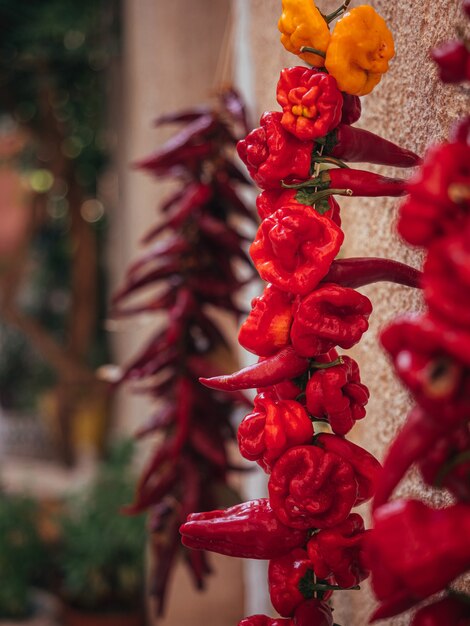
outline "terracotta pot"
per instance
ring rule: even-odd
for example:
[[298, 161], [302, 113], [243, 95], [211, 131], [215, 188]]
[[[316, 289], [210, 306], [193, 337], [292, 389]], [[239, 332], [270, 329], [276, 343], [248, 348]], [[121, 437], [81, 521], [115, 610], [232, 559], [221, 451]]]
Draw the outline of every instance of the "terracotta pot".
[[63, 615], [63, 620], [64, 626], [145, 626], [145, 620], [142, 612], [130, 613], [97, 613], [81, 611], [65, 605]]

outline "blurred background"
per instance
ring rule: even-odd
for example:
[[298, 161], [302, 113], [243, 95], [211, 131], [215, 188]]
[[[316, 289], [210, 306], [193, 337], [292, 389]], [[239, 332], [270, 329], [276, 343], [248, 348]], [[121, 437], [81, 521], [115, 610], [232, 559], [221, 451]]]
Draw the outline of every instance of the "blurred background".
[[[263, 563], [214, 556], [206, 593], [197, 592], [183, 559], [174, 560], [164, 616], [157, 619], [145, 587], [151, 586], [154, 551], [148, 547], [145, 515], [119, 516], [119, 508], [133, 501], [138, 475], [161, 435], [132, 443], [131, 436], [146, 423], [156, 402], [124, 385], [113, 389], [111, 365], [125, 365], [165, 321], [148, 315], [118, 319], [110, 314], [112, 294], [122, 287], [129, 266], [141, 249], [141, 237], [162, 217], [161, 204], [175, 189], [174, 182], [150, 176], [131, 165], [154, 151], [177, 132], [174, 126], [152, 124], [159, 115], [202, 105], [215, 106], [217, 94], [233, 84], [247, 107], [249, 124], [256, 125], [261, 111], [277, 108], [274, 91], [281, 68], [296, 63], [279, 45], [277, 26], [281, 0], [46, 0], [34, 2], [0, 1], [0, 489], [0, 624], [28, 624], [32, 626], [138, 626], [157, 623], [164, 626], [235, 625], [245, 615], [270, 612]], [[437, 42], [450, 38], [459, 19], [459, 2], [442, 0], [439, 20], [431, 19], [431, 9], [424, 0], [406, 6], [377, 0], [370, 2], [390, 24], [396, 38], [397, 58], [373, 95], [363, 103], [361, 125], [421, 154], [430, 142], [444, 138], [452, 122], [466, 109], [464, 93], [450, 93], [438, 84], [426, 51]], [[371, 393], [367, 423], [354, 430], [356, 439], [380, 458], [408, 409], [410, 400], [394, 379], [377, 344], [378, 328], [400, 311], [420, 308], [420, 296], [398, 286], [375, 285], [365, 290], [376, 306], [370, 332], [354, 354]], [[391, 231], [396, 209], [394, 201], [344, 200], [345, 255], [389, 256], [419, 266], [420, 257], [403, 246]], [[222, 505], [265, 495], [262, 472], [229, 473]], [[349, 626], [364, 626], [373, 601], [365, 590], [360, 596], [345, 592], [338, 603], [337, 619]], [[224, 314], [217, 321], [232, 347], [218, 356], [219, 371], [231, 371], [250, 358], [236, 351], [236, 318]], [[237, 305], [244, 310], [261, 286], [255, 281], [238, 295]], [[429, 497], [411, 476], [402, 493]], [[253, 206], [253, 193], [244, 182], [243, 203]], [[320, 6], [327, 13], [339, 3], [326, 0]], [[233, 464], [240, 463], [233, 445], [227, 444]], [[394, 626], [406, 624], [407, 617], [393, 619]]]

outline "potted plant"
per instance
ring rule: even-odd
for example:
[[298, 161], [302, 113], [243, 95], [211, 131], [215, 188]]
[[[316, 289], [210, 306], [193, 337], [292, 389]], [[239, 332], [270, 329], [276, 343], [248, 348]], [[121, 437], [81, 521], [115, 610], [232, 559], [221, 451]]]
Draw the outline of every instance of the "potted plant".
[[38, 597], [33, 587], [39, 580], [43, 576], [46, 554], [38, 529], [39, 508], [36, 502], [29, 497], [12, 495], [2, 492], [0, 496], [0, 624], [20, 623], [35, 626], [42, 623], [40, 615], [42, 610], [38, 603]]
[[120, 508], [133, 499], [134, 480], [130, 469], [133, 447], [132, 442], [125, 442], [114, 448], [106, 462], [102, 464], [93, 482], [82, 492], [71, 499], [66, 512], [60, 519], [61, 541], [58, 553], [59, 570], [62, 579], [61, 594], [64, 601], [64, 622], [66, 626], [140, 626], [144, 624], [143, 609], [144, 587], [145, 522], [143, 517], [128, 517], [120, 514]]

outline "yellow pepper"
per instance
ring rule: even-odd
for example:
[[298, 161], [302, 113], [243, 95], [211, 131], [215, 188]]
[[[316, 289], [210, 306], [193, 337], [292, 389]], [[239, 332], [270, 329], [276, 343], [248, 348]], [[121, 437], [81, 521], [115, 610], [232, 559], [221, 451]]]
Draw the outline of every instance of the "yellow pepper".
[[322, 56], [310, 52], [300, 53], [303, 46], [314, 48], [325, 53], [330, 40], [330, 33], [326, 21], [312, 0], [282, 0], [283, 11], [278, 26], [281, 33], [281, 42], [288, 51], [297, 55], [312, 66], [320, 67], [324, 66], [325, 60]]
[[349, 94], [360, 96], [370, 93], [380, 81], [382, 76], [388, 69], [388, 62], [395, 54], [393, 37], [384, 20], [371, 6], [362, 5], [353, 9], [342, 17], [337, 23], [332, 33], [326, 56], [325, 65], [328, 71], [336, 80], [340, 89]]

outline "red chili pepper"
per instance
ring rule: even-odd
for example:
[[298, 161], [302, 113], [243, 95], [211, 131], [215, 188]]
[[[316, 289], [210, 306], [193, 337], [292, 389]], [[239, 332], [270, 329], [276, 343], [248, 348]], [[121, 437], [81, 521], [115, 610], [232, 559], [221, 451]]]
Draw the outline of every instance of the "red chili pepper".
[[469, 425], [465, 424], [454, 431], [444, 431], [443, 436], [435, 441], [433, 447], [418, 461], [421, 474], [426, 483], [432, 486], [447, 488], [459, 501], [470, 503], [470, 438]]
[[466, 16], [470, 18], [470, 0], [462, 0], [461, 7], [462, 5], [462, 10], [463, 10]]
[[391, 617], [414, 605], [446, 587], [459, 575], [467, 570], [470, 560], [470, 507], [461, 503], [439, 510], [435, 510], [416, 500], [396, 500], [377, 509], [374, 515], [374, 528], [365, 541], [366, 560], [371, 570], [373, 591], [382, 604], [373, 614], [370, 621]]
[[230, 375], [226, 375], [209, 378], [199, 378], [200, 382], [209, 388], [231, 391], [243, 389], [267, 387], [300, 375], [308, 369], [308, 360], [298, 356], [292, 347], [288, 346], [274, 355], [266, 358], [258, 362]]
[[265, 615], [259, 614], [247, 617], [243, 619], [239, 622], [238, 626], [293, 626], [293, 622], [291, 619], [277, 618], [271, 618]]
[[464, 232], [442, 238], [436, 241], [430, 248], [424, 265], [423, 284], [425, 300], [431, 315], [442, 319], [446, 324], [456, 327], [463, 327], [470, 331], [470, 315], [468, 295], [470, 294], [470, 242], [468, 238], [470, 234], [470, 229], [468, 225]]
[[250, 248], [250, 254], [257, 270], [262, 278], [284, 291], [304, 295], [310, 292], [327, 273], [330, 265], [339, 250], [344, 238], [342, 231], [329, 219], [319, 215], [311, 208], [294, 203], [277, 210], [273, 215], [263, 220], [255, 239]]
[[268, 112], [262, 115], [260, 122], [261, 126], [250, 133], [242, 140], [238, 142], [237, 147], [238, 154], [247, 167], [251, 177], [262, 189], [279, 188], [281, 180], [305, 179], [309, 177], [313, 143], [300, 141], [287, 132], [281, 124], [282, 113]]
[[355, 473], [355, 477], [358, 487], [355, 505], [358, 505], [370, 499], [374, 495], [378, 478], [381, 468], [379, 461], [371, 454], [361, 447], [343, 438], [333, 434], [325, 433], [321, 433], [315, 437], [314, 444], [320, 447], [327, 452], [336, 454], [351, 465]]
[[337, 345], [348, 350], [359, 341], [368, 327], [368, 319], [372, 310], [372, 305], [367, 297], [354, 290], [327, 282], [302, 299], [298, 299], [294, 309], [294, 319], [291, 330], [291, 341], [296, 352], [300, 355], [306, 357], [312, 357], [326, 352]]
[[335, 283], [345, 287], [356, 288], [371, 284], [377, 282], [387, 281], [411, 287], [417, 288], [421, 287], [423, 274], [418, 270], [407, 265], [390, 259], [383, 258], [363, 257], [354, 258], [340, 259], [333, 261], [329, 271], [323, 280], [326, 283]]
[[396, 487], [412, 464], [424, 458], [432, 447], [440, 438], [445, 436], [447, 427], [446, 423], [440, 423], [433, 420], [419, 407], [414, 407], [409, 414], [405, 423], [389, 447], [383, 463], [383, 467], [378, 478], [373, 503], [374, 510], [387, 502]]
[[341, 117], [343, 101], [343, 97], [334, 78], [327, 73], [301, 66], [282, 69], [277, 87], [277, 100], [283, 110], [281, 121], [282, 126], [300, 140], [307, 141], [324, 136], [339, 124]]
[[207, 550], [230, 556], [257, 559], [268, 559], [277, 557], [287, 553], [294, 548], [305, 544], [307, 537], [306, 530], [293, 529], [281, 523], [275, 515], [268, 499], [264, 498], [239, 504], [224, 510], [219, 510], [190, 514], [186, 522], [180, 528], [183, 544], [190, 548]]
[[339, 205], [333, 196], [329, 196], [324, 202], [314, 203], [315, 191], [308, 189], [292, 189], [272, 190], [266, 190], [259, 194], [256, 201], [259, 216], [263, 220], [271, 216], [276, 211], [284, 206], [294, 203], [310, 206], [319, 214], [329, 218], [338, 226], [341, 227], [340, 209]]
[[441, 325], [427, 315], [402, 317], [391, 324], [381, 333], [382, 345], [392, 358], [397, 374], [413, 395], [420, 406], [435, 420], [444, 422], [448, 427], [457, 425], [470, 414], [470, 336], [459, 329]]
[[461, 600], [458, 595], [454, 596], [448, 596], [442, 599], [436, 601], [420, 609], [414, 616], [409, 626], [446, 626], [469, 626], [470, 622], [470, 603], [467, 596], [465, 600]]
[[353, 193], [347, 195], [371, 197], [380, 196], [401, 196], [407, 194], [406, 183], [403, 179], [385, 177], [368, 171], [342, 168], [334, 168], [323, 171], [320, 175], [320, 180], [322, 184], [328, 188], [331, 193], [333, 189], [342, 190], [349, 190]]
[[137, 430], [134, 436], [138, 439], [142, 438], [156, 431], [169, 426], [174, 420], [176, 413], [176, 407], [169, 405], [160, 410], [153, 415], [151, 417], [146, 423]]
[[338, 524], [345, 520], [356, 500], [358, 488], [354, 470], [350, 463], [339, 455], [316, 446], [298, 446], [290, 449], [279, 458], [272, 471], [268, 486], [271, 505], [280, 521], [290, 527], [302, 529], [315, 528], [329, 528]]
[[343, 105], [341, 123], [350, 125], [358, 121], [361, 115], [362, 109], [360, 98], [358, 96], [349, 94], [343, 92]]
[[397, 225], [399, 233], [409, 244], [419, 246], [429, 246], [433, 240], [439, 238], [443, 235], [461, 232], [467, 223], [470, 210], [469, 186], [470, 182], [470, 146], [460, 142], [449, 144], [441, 144], [431, 147], [426, 153], [423, 164], [407, 185], [409, 196], [401, 206]]
[[268, 571], [268, 578], [269, 592], [272, 605], [281, 616], [285, 617], [289, 617], [293, 616], [296, 609], [299, 606], [306, 600], [314, 598], [314, 576], [312, 563], [306, 551], [300, 548], [296, 549], [283, 556], [270, 560]]
[[361, 383], [359, 368], [355, 360], [347, 356], [341, 356], [341, 364], [325, 369], [321, 369], [314, 371], [306, 386], [306, 403], [308, 410], [311, 415], [328, 421], [334, 433], [341, 435], [347, 434], [358, 420], [362, 419], [366, 413], [365, 407], [369, 398], [369, 392], [366, 386]]
[[172, 113], [168, 113], [160, 115], [153, 121], [153, 125], [157, 127], [165, 124], [174, 123], [191, 122], [200, 118], [210, 116], [212, 113], [211, 109], [206, 105], [199, 105], [201, 106], [196, 106], [189, 109]]
[[470, 115], [467, 116], [455, 122], [451, 129], [449, 136], [450, 142], [459, 142], [470, 146]]
[[251, 461], [257, 461], [262, 468], [269, 474], [275, 461], [288, 449], [294, 446], [311, 442], [313, 435], [312, 423], [302, 405], [293, 400], [284, 400], [276, 401], [272, 395], [265, 393], [256, 395], [253, 411], [244, 418], [238, 429], [238, 439], [241, 455]]
[[325, 153], [348, 162], [370, 163], [401, 167], [412, 167], [421, 163], [421, 158], [411, 151], [403, 148], [367, 130], [353, 127], [348, 124], [341, 124], [332, 132], [328, 142], [334, 146]]
[[311, 599], [298, 606], [294, 615], [293, 626], [334, 626], [332, 610], [324, 600], [315, 599]]
[[267, 285], [262, 295], [253, 299], [251, 304], [252, 309], [248, 317], [242, 325], [239, 332], [239, 343], [246, 349], [260, 356], [270, 356], [289, 344], [290, 327], [293, 319], [292, 310], [292, 296], [271, 285]]
[[337, 584], [343, 588], [353, 587], [368, 577], [369, 572], [363, 562], [363, 544], [366, 533], [363, 520], [360, 515], [352, 512], [344, 522], [332, 528], [321, 530], [313, 535], [307, 545], [308, 556], [313, 565], [316, 576], [323, 579], [333, 576]]
[[440, 80], [445, 83], [457, 83], [470, 78], [470, 55], [464, 42], [457, 40], [443, 43], [433, 48], [430, 53], [431, 58], [438, 65], [439, 76]]

